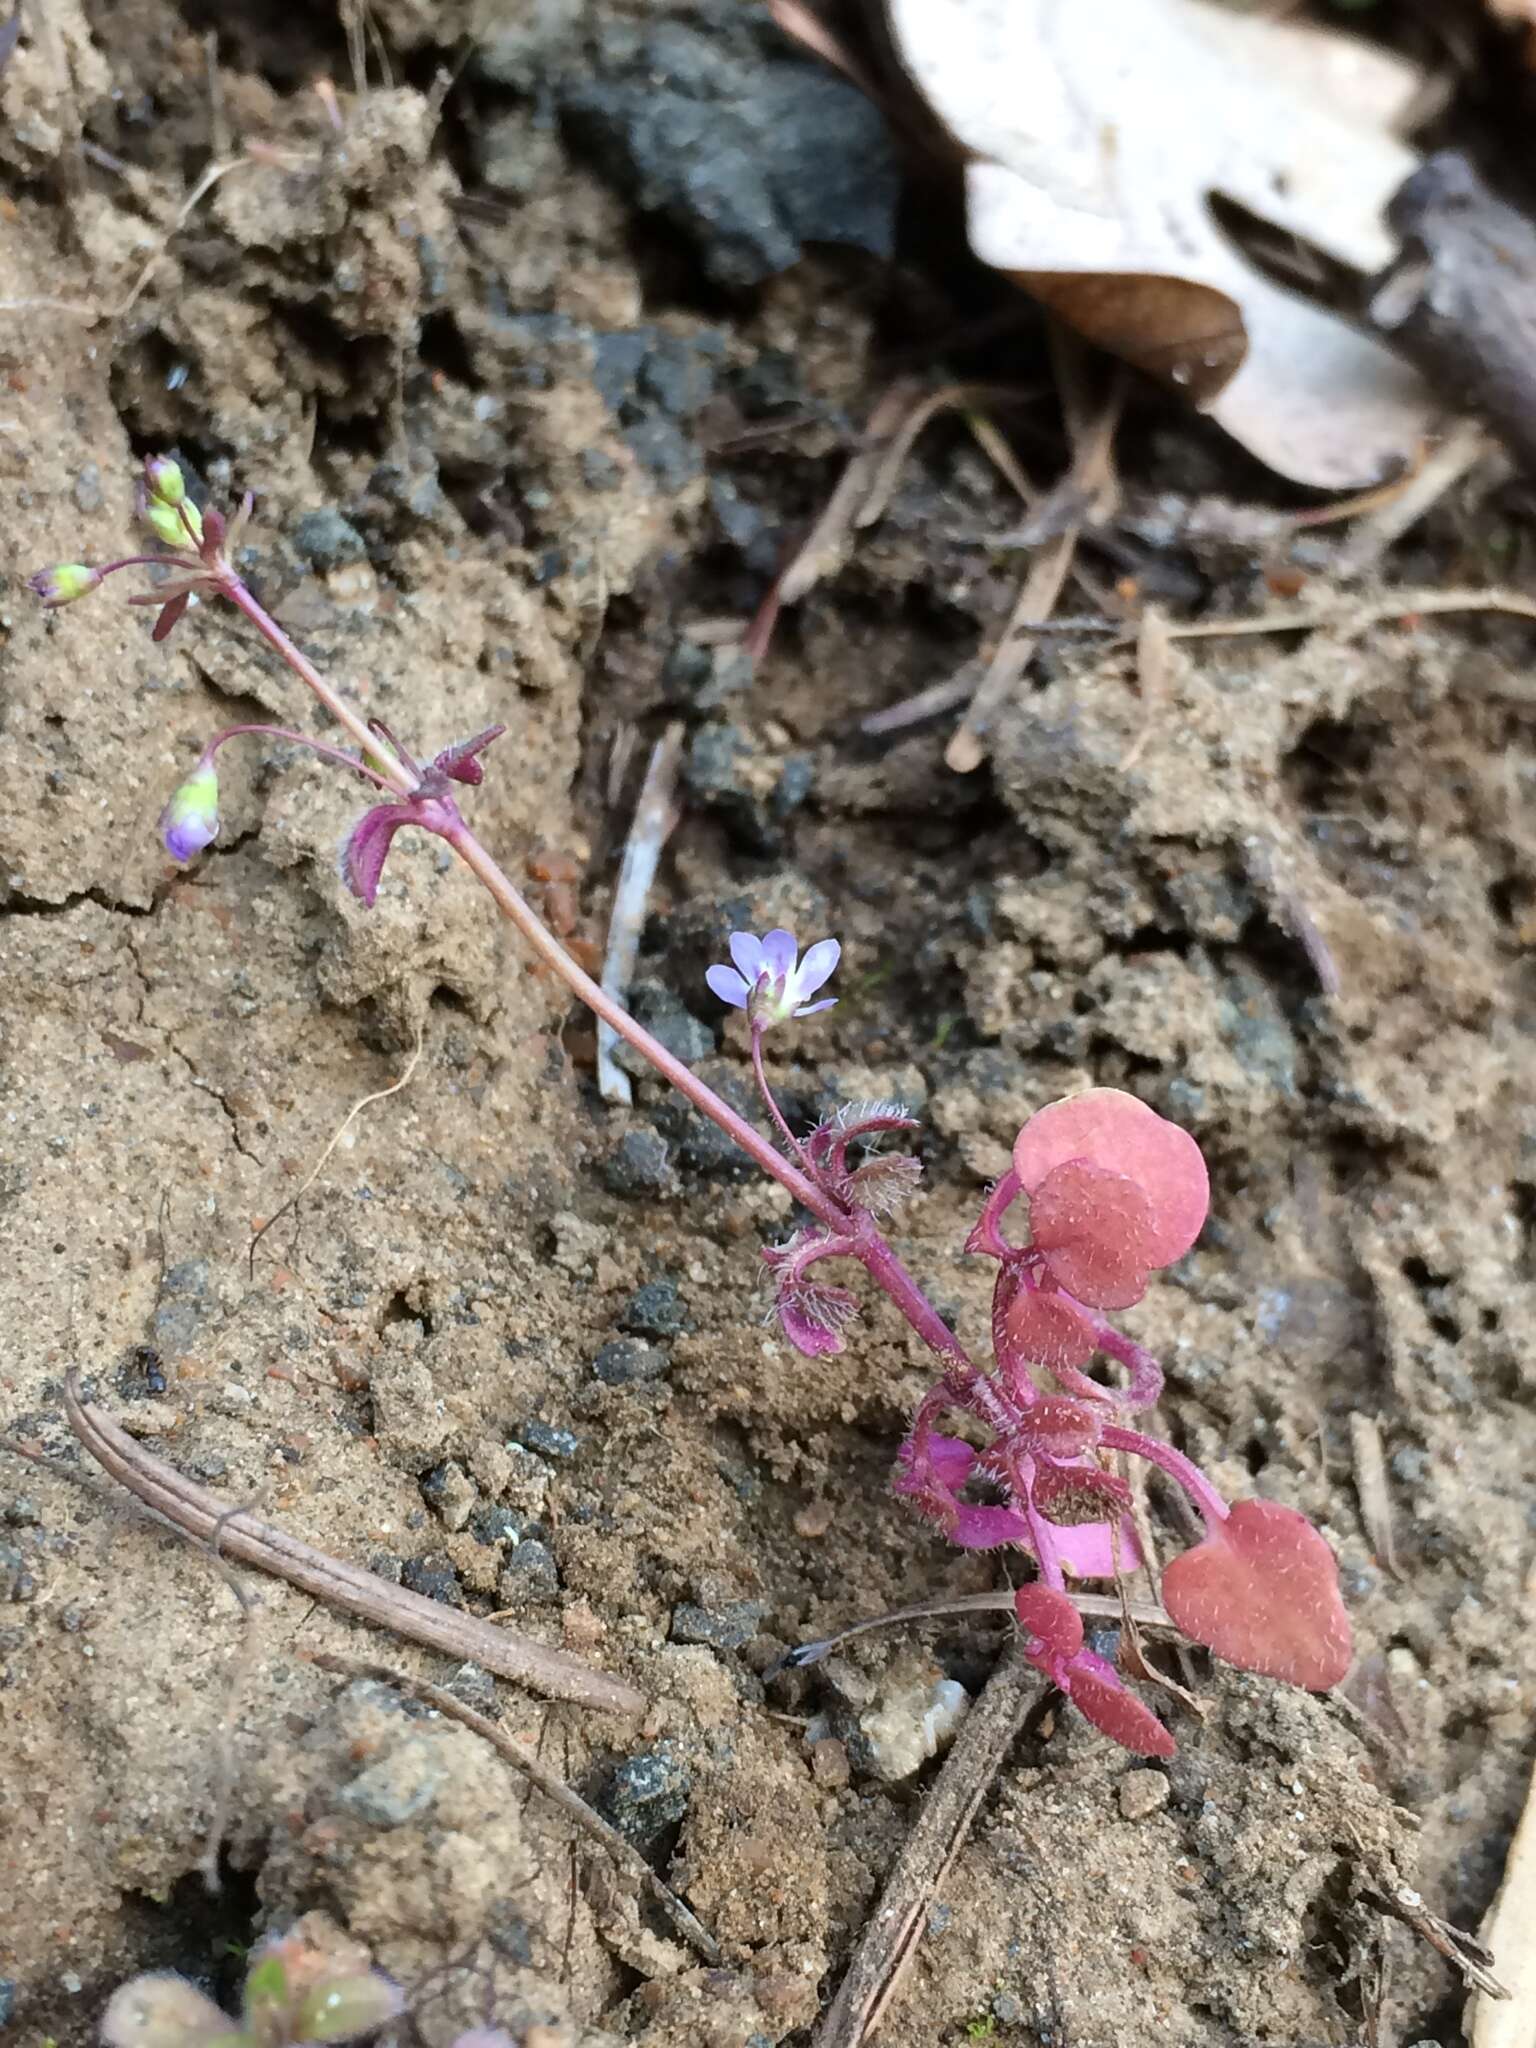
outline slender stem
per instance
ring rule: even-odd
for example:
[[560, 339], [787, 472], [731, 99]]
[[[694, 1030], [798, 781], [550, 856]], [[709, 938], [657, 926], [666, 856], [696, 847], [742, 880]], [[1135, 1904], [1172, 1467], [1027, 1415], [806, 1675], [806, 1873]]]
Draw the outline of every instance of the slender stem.
[[755, 1022], [751, 1028], [751, 1058], [759, 1093], [772, 1120], [790, 1150], [792, 1156], [807, 1174], [821, 1185], [821, 1176], [817, 1173], [804, 1148], [789, 1126], [772, 1092], [764, 1068], [762, 1050], [765, 1026]]
[[177, 569], [184, 574], [202, 575], [206, 573], [202, 562], [164, 553], [152, 555], [130, 555], [99, 566], [97, 571], [103, 578], [126, 568], [140, 566]]
[[1160, 1467], [1181, 1486], [1191, 1499], [1208, 1527], [1219, 1527], [1227, 1518], [1230, 1511], [1218, 1492], [1191, 1461], [1162, 1440], [1121, 1426], [1107, 1424], [1102, 1428], [1100, 1440], [1104, 1446], [1128, 1452]]
[[[664, 1079], [731, 1138], [756, 1164], [787, 1188], [797, 1202], [838, 1234], [849, 1231], [850, 1215], [801, 1166], [782, 1157], [773, 1145], [659, 1042], [580, 968], [538, 917], [468, 825], [456, 816], [443, 835], [532, 949], [596, 1016], [634, 1047]], [[997, 1429], [1007, 1427], [1008, 1411], [997, 1392], [970, 1362], [964, 1350], [866, 1212], [859, 1212], [853, 1253], [923, 1340], [944, 1359], [948, 1383]], [[384, 762], [383, 783], [405, 797], [415, 793], [416, 783], [392, 755], [383, 752], [380, 738], [342, 699], [228, 566], [214, 572], [211, 579], [365, 751]]]
[[344, 701], [271, 616], [267, 613], [237, 574], [229, 568], [210, 572], [210, 578], [225, 597], [240, 610], [285, 663], [292, 668], [363, 751], [384, 762], [383, 784], [405, 797], [414, 793], [416, 784], [405, 769], [391, 757], [386, 745]]
[[253, 735], [267, 736], [296, 744], [323, 758], [336, 762], [369, 780], [379, 788], [393, 793], [393, 785], [360, 759], [344, 750], [295, 730], [264, 723], [250, 723], [226, 728], [209, 741], [205, 749], [205, 756], [210, 756], [227, 741], [237, 737]]
[[840, 1234], [849, 1221], [839, 1206], [796, 1165], [784, 1159], [774, 1145], [664, 1047], [579, 967], [536, 915], [471, 829], [460, 820], [442, 834], [537, 955], [560, 976], [581, 1001], [631, 1045], [680, 1093], [733, 1139], [756, 1163], [784, 1185], [801, 1205]]
[[1098, 1347], [1126, 1368], [1129, 1377], [1127, 1386], [1117, 1391], [1120, 1399], [1128, 1408], [1139, 1409], [1154, 1406], [1160, 1397], [1164, 1386], [1164, 1371], [1154, 1355], [1126, 1336], [1099, 1313], [1076, 1301], [1075, 1306], [1092, 1327]]

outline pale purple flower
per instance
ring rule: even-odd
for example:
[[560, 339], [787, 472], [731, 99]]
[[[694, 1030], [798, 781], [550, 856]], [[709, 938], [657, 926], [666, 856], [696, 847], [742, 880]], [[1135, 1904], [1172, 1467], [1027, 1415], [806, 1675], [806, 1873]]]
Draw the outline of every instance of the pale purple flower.
[[808, 1003], [807, 999], [826, 983], [838, 965], [841, 949], [838, 940], [828, 938], [815, 943], [798, 959], [794, 935], [785, 929], [774, 929], [761, 938], [743, 931], [729, 935], [728, 946], [734, 966], [712, 965], [705, 976], [711, 991], [726, 1004], [746, 1009], [751, 1023], [761, 1026], [802, 1018], [834, 1006], [836, 997]]

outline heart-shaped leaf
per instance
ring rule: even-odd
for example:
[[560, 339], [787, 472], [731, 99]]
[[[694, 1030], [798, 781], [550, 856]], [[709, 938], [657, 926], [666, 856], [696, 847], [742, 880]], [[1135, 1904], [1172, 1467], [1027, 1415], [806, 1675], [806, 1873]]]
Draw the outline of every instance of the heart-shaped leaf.
[[1163, 1604], [1184, 1633], [1236, 1666], [1319, 1692], [1338, 1684], [1348, 1671], [1352, 1653], [1351, 1627], [1340, 1595], [1336, 1562], [1325, 1539], [1302, 1514], [1274, 1501], [1239, 1502], [1219, 1528], [1167, 1566], [1162, 1580]]

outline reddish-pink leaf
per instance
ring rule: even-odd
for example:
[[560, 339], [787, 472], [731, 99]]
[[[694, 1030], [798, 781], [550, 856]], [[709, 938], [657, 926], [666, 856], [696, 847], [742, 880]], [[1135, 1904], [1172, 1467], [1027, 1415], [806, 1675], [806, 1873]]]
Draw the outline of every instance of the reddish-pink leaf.
[[993, 1323], [994, 1352], [1000, 1366], [1019, 1368], [1037, 1364], [1051, 1370], [1059, 1366], [1079, 1367], [1091, 1361], [1097, 1347], [1095, 1335], [1081, 1314], [1060, 1295], [1031, 1289], [1015, 1269], [1004, 1268], [994, 1292]]
[[1083, 1646], [1083, 1622], [1077, 1610], [1065, 1595], [1039, 1583], [1031, 1583], [1018, 1589], [1013, 1600], [1020, 1626], [1040, 1643], [1039, 1657], [1031, 1657], [1044, 1668], [1071, 1659]]
[[1032, 1194], [1055, 1168], [1077, 1159], [1134, 1181], [1146, 1195], [1150, 1212], [1148, 1264], [1166, 1266], [1190, 1248], [1204, 1223], [1209, 1201], [1208, 1174], [1198, 1146], [1190, 1135], [1123, 1091], [1099, 1088], [1049, 1104], [1028, 1121], [1015, 1142], [1012, 1163], [1026, 1192]]
[[1163, 1759], [1171, 1758], [1176, 1752], [1176, 1743], [1158, 1718], [1118, 1680], [1108, 1665], [1084, 1652], [1075, 1662], [1069, 1674], [1068, 1695], [1079, 1710], [1100, 1731], [1134, 1754]]
[[1353, 1633], [1340, 1595], [1336, 1562], [1326, 1541], [1303, 1515], [1274, 1501], [1239, 1502], [1219, 1529], [1167, 1566], [1162, 1583], [1164, 1605], [1182, 1631], [1234, 1665], [1319, 1692], [1338, 1684], [1349, 1670]]
[[1144, 1297], [1150, 1269], [1157, 1262], [1158, 1239], [1148, 1196], [1135, 1181], [1080, 1158], [1054, 1167], [1028, 1197], [1032, 1246], [1044, 1253], [1047, 1269], [1060, 1287], [1092, 1307], [1115, 1310], [1132, 1307]]

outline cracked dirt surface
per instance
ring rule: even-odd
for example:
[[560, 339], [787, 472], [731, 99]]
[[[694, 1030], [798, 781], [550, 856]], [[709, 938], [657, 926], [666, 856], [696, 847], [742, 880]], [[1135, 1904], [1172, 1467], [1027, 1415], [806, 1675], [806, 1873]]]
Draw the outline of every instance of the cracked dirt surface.
[[[652, 1704], [635, 1722], [553, 1710], [502, 1686], [504, 1718], [640, 1840], [726, 1947], [706, 1970], [469, 1735], [315, 1671], [306, 1652], [380, 1647], [300, 1596], [264, 1583], [252, 1666], [232, 1701], [242, 1617], [205, 1559], [48, 1471], [0, 1463], [0, 2038], [84, 2048], [111, 1985], [138, 1967], [228, 1974], [220, 1946], [323, 1909], [417, 1992], [427, 2042], [482, 2016], [573, 2048], [750, 2048], [805, 2041], [921, 1796], [809, 1743], [913, 1654], [975, 1690], [998, 1633], [967, 1621], [863, 1638], [831, 1672], [762, 1682], [779, 1648], [898, 1602], [998, 1583], [996, 1560], [950, 1557], [885, 1491], [894, 1444], [928, 1377], [919, 1347], [878, 1302], [841, 1358], [804, 1361], [758, 1322], [756, 1249], [784, 1231], [787, 1208], [649, 1083], [626, 1113], [596, 1099], [589, 1034], [430, 842], [404, 835], [370, 914], [336, 875], [354, 793], [291, 747], [229, 751], [216, 846], [182, 874], [153, 833], [166, 792], [220, 723], [307, 715], [279, 669], [234, 621], [201, 608], [164, 644], [106, 595], [46, 618], [22, 586], [34, 565], [123, 545], [138, 454], [174, 442], [213, 489], [259, 487], [250, 571], [308, 653], [362, 705], [426, 747], [503, 720], [474, 823], [579, 942], [601, 931], [642, 745], [678, 707], [681, 625], [751, 611], [784, 532], [825, 497], [846, 426], [879, 390], [880, 289], [860, 262], [825, 255], [724, 299], [547, 114], [552, 78], [594, 64], [633, 8], [375, 5], [398, 83], [343, 97], [340, 146], [306, 81], [346, 59], [331, 9], [278, 34], [261, 8], [222, 23], [221, 99], [236, 134], [280, 153], [223, 180], [115, 325], [57, 309], [122, 304], [209, 150], [205, 21], [162, 0], [59, 5], [0, 78], [0, 248], [8, 298], [56, 302], [0, 315], [0, 1231], [0, 1424], [69, 1457], [59, 1391], [69, 1365], [156, 1452], [319, 1545], [566, 1646], [633, 1680]], [[1490, 1900], [1530, 1762], [1536, 1091], [1531, 1060], [1536, 740], [1526, 628], [1478, 620], [1183, 649], [1137, 769], [1119, 770], [1141, 716], [1127, 656], [1067, 646], [1006, 727], [991, 777], [951, 778], [932, 729], [870, 748], [856, 720], [944, 673], [1008, 603], [1008, 573], [945, 537], [1013, 510], [960, 435], [937, 436], [847, 570], [788, 621], [748, 692], [691, 700], [686, 805], [646, 933], [641, 983], [719, 1087], [744, 1089], [744, 1044], [701, 987], [726, 930], [781, 922], [845, 939], [840, 1007], [776, 1049], [775, 1076], [798, 1116], [835, 1097], [901, 1095], [923, 1114], [927, 1194], [898, 1220], [900, 1250], [967, 1330], [985, 1329], [987, 1280], [957, 1250], [1023, 1116], [1085, 1080], [1132, 1087], [1195, 1131], [1213, 1163], [1213, 1225], [1134, 1319], [1170, 1369], [1164, 1426], [1232, 1494], [1259, 1490], [1312, 1514], [1338, 1549], [1361, 1646], [1352, 1709], [1202, 1666], [1163, 1791], [1070, 1715], [1011, 1757], [933, 1911], [916, 1969], [881, 2038], [893, 2048], [1164, 2039], [1192, 2048], [1353, 2042], [1382, 1955], [1393, 2039], [1459, 2042], [1459, 1990], [1441, 1962], [1367, 1902], [1396, 1879], [1466, 1926]], [[1519, 500], [1431, 527], [1403, 577], [1536, 578]], [[1355, 1414], [1380, 1418], [1398, 1575], [1367, 1532], [1350, 1459]], [[197, 1877], [230, 1713], [236, 1769], [221, 1901]], [[1165, 492], [1218, 460], [1176, 416], [1135, 458]], [[421, 1039], [410, 1085], [360, 1115], [305, 1198], [250, 1250], [357, 1100], [398, 1077]], [[726, 453], [767, 389], [806, 414], [802, 438]], [[1261, 560], [1199, 557], [1218, 604], [1265, 603]], [[439, 110], [430, 74], [461, 34], [481, 52]], [[665, 20], [713, 36], [730, 9], [677, 4]], [[1343, 984], [1325, 998], [1302, 939], [1316, 928]], [[80, 166], [81, 133], [124, 167]]]

